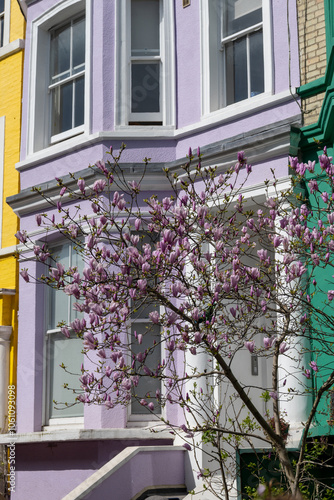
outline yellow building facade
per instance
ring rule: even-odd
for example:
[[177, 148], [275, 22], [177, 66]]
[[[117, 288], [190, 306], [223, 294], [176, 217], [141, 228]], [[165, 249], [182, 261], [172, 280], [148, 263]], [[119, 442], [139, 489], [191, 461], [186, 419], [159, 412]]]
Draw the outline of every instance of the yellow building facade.
[[20, 149], [21, 111], [25, 20], [17, 0], [0, 0], [0, 430], [6, 425], [7, 405], [7, 391], [8, 385], [15, 385], [16, 381], [17, 322], [18, 302], [18, 265], [13, 255], [15, 251], [17, 241], [14, 235], [19, 227], [18, 219], [6, 203], [6, 197], [19, 192], [19, 175], [15, 168], [15, 164], [19, 161]]

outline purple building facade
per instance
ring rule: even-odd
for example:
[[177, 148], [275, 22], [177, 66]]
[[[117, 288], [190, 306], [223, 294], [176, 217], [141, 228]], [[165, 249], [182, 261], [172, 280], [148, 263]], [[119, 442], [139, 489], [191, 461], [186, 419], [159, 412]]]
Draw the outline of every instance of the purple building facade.
[[[58, 201], [57, 177], [69, 180], [69, 171], [93, 183], [93, 173], [86, 167], [105, 157], [111, 145], [115, 151], [124, 142], [127, 146], [121, 157], [123, 170], [130, 180], [141, 174], [143, 157], [151, 158], [144, 181], [146, 193], [159, 193], [167, 189], [162, 167], [181, 167], [189, 148], [201, 147], [202, 165], [216, 165], [222, 170], [234, 162], [238, 151], [243, 150], [254, 169], [252, 184], [245, 187], [244, 195], [262, 199], [265, 194], [264, 182], [273, 167], [282, 189], [288, 184], [288, 154], [296, 154], [301, 114], [295, 90], [299, 85], [299, 70], [296, 1], [264, 0], [193, 0], [185, 8], [180, 0], [20, 0], [27, 22], [24, 72], [21, 159], [17, 166], [21, 179], [21, 192], [7, 200], [21, 220], [21, 227], [39, 242], [45, 241], [46, 235], [36, 225], [35, 214], [51, 211], [50, 206], [30, 188], [40, 186], [44, 194]], [[194, 489], [196, 480], [191, 463], [166, 430], [152, 435], [149, 429], [156, 424], [149, 416], [130, 409], [75, 405], [55, 411], [53, 401], [68, 397], [62, 386], [67, 379], [58, 364], [75, 362], [79, 367], [82, 360], [80, 339], [63, 339], [56, 325], [60, 319], [72, 318], [71, 301], [40, 286], [20, 281], [19, 331], [17, 382], [16, 489], [12, 499], [109, 498], [145, 498], [145, 491], [155, 486]], [[64, 263], [71, 265], [76, 257], [71, 247], [55, 233], [47, 238]], [[112, 474], [107, 473], [98, 490], [89, 489], [85, 481], [111, 460], [116, 460]], [[30, 260], [30, 252], [22, 252], [22, 265], [36, 278], [43, 272], [40, 264]], [[169, 407], [165, 418], [182, 425], [182, 413]], [[260, 365], [257, 376], [247, 371], [244, 362], [241, 377], [267, 377], [265, 366]], [[168, 445], [175, 454], [166, 459], [170, 465], [170, 475], [166, 476], [163, 454], [168, 454]], [[295, 420], [300, 422], [304, 407], [298, 405]], [[138, 453], [147, 454], [140, 471]], [[123, 456], [127, 447], [136, 447], [136, 453]], [[145, 451], [147, 445], [153, 447], [150, 456]]]

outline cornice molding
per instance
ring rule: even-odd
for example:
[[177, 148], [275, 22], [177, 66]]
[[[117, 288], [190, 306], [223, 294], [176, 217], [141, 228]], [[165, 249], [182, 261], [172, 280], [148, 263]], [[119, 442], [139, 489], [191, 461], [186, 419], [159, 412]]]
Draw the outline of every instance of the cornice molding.
[[[225, 171], [230, 165], [235, 163], [238, 151], [245, 150], [249, 163], [255, 164], [286, 155], [297, 155], [299, 138], [300, 115], [296, 117], [239, 134], [231, 138], [213, 143], [201, 148], [201, 162], [203, 167], [215, 165], [220, 172]], [[146, 166], [146, 171], [143, 177], [145, 167], [144, 163], [120, 163], [125, 178], [129, 180], [141, 180], [142, 190], [162, 191], [170, 186], [165, 177], [164, 169], [168, 168], [171, 172], [180, 172], [182, 166], [189, 160], [185, 157], [172, 162], [150, 163]], [[37, 192], [28, 187], [18, 194], [8, 197], [6, 201], [19, 217], [50, 208], [50, 203]], [[81, 178], [85, 180], [87, 187], [91, 187], [96, 180], [102, 177], [100, 170], [95, 167], [88, 167], [75, 173], [75, 178], [71, 175], [67, 175], [62, 178], [64, 184], [73, 190], [77, 191], [77, 179]], [[36, 186], [55, 205], [60, 198], [58, 182], [54, 179]], [[65, 194], [62, 198], [62, 204], [71, 201]]]

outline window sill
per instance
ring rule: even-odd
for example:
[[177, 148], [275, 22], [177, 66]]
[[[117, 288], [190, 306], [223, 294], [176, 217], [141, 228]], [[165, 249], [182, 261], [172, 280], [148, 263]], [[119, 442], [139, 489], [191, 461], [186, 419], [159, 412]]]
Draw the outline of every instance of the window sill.
[[298, 99], [295, 87], [290, 90], [287, 90], [279, 94], [273, 94], [266, 92], [242, 101], [230, 105], [226, 107], [212, 112], [202, 114], [201, 124], [208, 122], [213, 123], [238, 119], [255, 111], [257, 112], [270, 106], [273, 104], [277, 105], [288, 100]]
[[25, 43], [23, 39], [17, 39], [12, 42], [8, 44], [7, 44], [0, 48], [0, 61], [24, 49]]
[[83, 429], [84, 427], [84, 417], [75, 417], [71, 418], [70, 417], [66, 418], [57, 418], [51, 419], [49, 420], [49, 424], [43, 427], [43, 431], [46, 432], [52, 432], [64, 430], [69, 429]]

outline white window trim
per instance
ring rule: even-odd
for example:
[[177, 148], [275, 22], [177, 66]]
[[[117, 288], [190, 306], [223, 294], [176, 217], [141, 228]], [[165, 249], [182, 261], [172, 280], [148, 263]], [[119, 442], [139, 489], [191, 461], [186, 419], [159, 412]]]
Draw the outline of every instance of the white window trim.
[[[131, 401], [127, 408], [127, 427], [136, 427], [147, 426], [150, 422], [153, 425], [162, 420], [160, 419], [165, 416], [165, 408], [160, 408], [162, 409], [161, 413], [152, 414], [148, 411], [142, 414], [132, 414], [131, 407]], [[128, 338], [131, 339], [131, 328], [132, 324], [136, 324], [141, 323], [146, 324], [150, 322], [149, 318], [139, 318], [135, 320], [129, 320], [128, 329]], [[164, 395], [164, 386], [161, 380], [161, 394]], [[162, 348], [161, 351], [161, 359], [164, 357], [162, 353]], [[159, 308], [159, 309], [161, 313], [161, 308]]]
[[130, 60], [130, 49], [131, 35], [130, 31], [131, 23], [131, 0], [117, 0], [116, 7], [116, 40], [115, 47], [116, 53], [115, 112], [115, 119], [116, 129], [123, 128], [138, 129], [142, 130], [145, 125], [128, 125], [132, 121], [162, 121], [162, 126], [150, 126], [150, 128], [162, 129], [160, 127], [175, 127], [176, 116], [175, 93], [175, 55], [174, 2], [167, 0], [160, 0], [162, 16], [163, 21], [160, 27], [160, 54], [159, 58], [162, 62], [163, 71], [160, 76], [161, 82], [161, 92], [160, 96], [161, 104], [161, 111], [157, 117], [155, 113], [136, 114], [132, 114], [130, 110], [131, 97], [130, 88], [130, 73], [131, 69]]
[[[80, 134], [89, 134], [90, 126], [90, 74], [91, 22], [92, 0], [64, 0], [32, 22], [31, 31], [31, 58], [29, 72], [28, 124], [27, 145], [27, 155], [30, 156], [36, 152], [47, 148], [54, 143], [66, 140]], [[85, 66], [85, 100], [84, 125], [69, 130], [51, 138], [50, 101], [48, 92], [49, 82], [49, 70], [50, 30], [56, 25], [80, 14], [85, 12], [85, 28], [86, 32], [85, 51], [86, 55]], [[37, 73], [40, 78], [35, 78]]]
[[9, 45], [10, 36], [9, 38], [10, 32], [10, 16], [11, 4], [11, 0], [5, 0], [4, 3], [4, 24], [3, 39], [3, 43], [2, 47], [5, 47], [8, 43]]
[[[66, 428], [70, 425], [79, 428], [83, 427], [84, 420], [84, 416], [62, 417], [50, 417], [49, 413], [50, 393], [50, 368], [47, 363], [49, 359], [49, 345], [50, 337], [54, 334], [61, 334], [61, 329], [57, 327], [55, 328], [48, 328], [49, 325], [45, 322], [44, 334], [43, 355], [44, 362], [43, 365], [43, 398], [42, 415], [43, 429], [45, 430]], [[51, 307], [50, 294], [51, 290], [48, 286], [44, 293], [46, 293], [46, 297], [44, 311], [44, 320], [49, 319]], [[61, 245], [65, 241], [55, 241], [50, 248], [55, 248]], [[70, 321], [70, 307], [67, 311], [68, 317], [64, 318], [67, 322], [68, 325]], [[72, 255], [73, 246], [69, 244], [72, 249], [68, 254]], [[70, 296], [67, 297], [70, 301]]]
[[1, 116], [0, 119], [0, 249], [2, 246], [2, 235], [3, 203], [3, 189], [4, 167], [4, 163], [5, 141], [5, 116]]
[[[262, 0], [263, 47], [263, 52], [265, 64], [264, 67], [264, 92], [256, 96], [226, 106], [214, 111], [210, 111], [210, 78], [207, 77], [210, 73], [209, 40], [209, 6], [208, 2], [213, 0], [201, 0], [201, 54], [202, 95], [202, 117], [204, 118], [209, 115], [221, 115], [230, 114], [234, 108], [241, 109], [245, 112], [254, 108], [254, 100], [260, 100], [265, 96], [269, 96], [273, 94], [273, 61], [272, 38], [272, 24], [271, 1], [266, 0]], [[233, 35], [224, 39], [224, 44], [229, 39], [236, 36]]]

